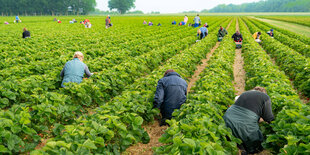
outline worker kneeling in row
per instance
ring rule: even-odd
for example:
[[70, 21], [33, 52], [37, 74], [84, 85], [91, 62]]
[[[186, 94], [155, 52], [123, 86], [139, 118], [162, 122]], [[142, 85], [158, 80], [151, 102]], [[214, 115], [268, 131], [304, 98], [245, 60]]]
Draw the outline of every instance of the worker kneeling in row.
[[252, 36], [255, 40], [257, 43], [261, 43], [260, 36], [261, 36], [261, 32], [257, 32], [252, 35]]
[[60, 74], [61, 77], [63, 77], [63, 80], [61, 86], [64, 87], [65, 87], [65, 83], [73, 82], [78, 84], [82, 82], [84, 76], [84, 72], [86, 74], [88, 78], [94, 74], [90, 72], [87, 65], [83, 63], [84, 57], [84, 55], [80, 52], [75, 52], [73, 59], [73, 60], [70, 61], [66, 63]]
[[208, 25], [206, 23], [204, 26], [199, 29], [198, 28], [197, 37], [201, 38], [200, 39], [200, 40], [204, 38], [208, 35], [208, 28], [207, 30]]
[[167, 125], [166, 120], [170, 120], [172, 118], [172, 114], [175, 109], [180, 109], [181, 105], [186, 102], [187, 97], [187, 86], [188, 86], [185, 80], [181, 78], [181, 76], [173, 70], [167, 70], [165, 73], [163, 78], [158, 81], [158, 85], [157, 86], [153, 104], [153, 108], [159, 108], [162, 116], [162, 118], [160, 122], [160, 126]]
[[255, 87], [253, 90], [244, 92], [240, 96], [236, 98], [235, 104], [230, 107], [226, 112], [223, 118], [227, 127], [231, 129], [234, 136], [242, 140], [242, 144], [237, 146], [244, 152], [251, 154], [258, 153], [264, 150], [261, 144], [263, 141], [263, 137], [262, 133], [259, 129], [259, 123], [265, 121], [269, 123], [274, 120], [274, 116], [272, 112], [271, 101], [270, 97], [267, 95], [267, 91], [261, 87]]

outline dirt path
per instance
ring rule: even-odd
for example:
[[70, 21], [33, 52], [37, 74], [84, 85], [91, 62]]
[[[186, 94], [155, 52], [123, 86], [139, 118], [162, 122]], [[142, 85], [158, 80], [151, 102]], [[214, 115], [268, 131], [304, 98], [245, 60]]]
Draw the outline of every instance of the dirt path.
[[217, 42], [215, 46], [213, 48], [210, 53], [207, 54], [206, 59], [203, 59], [201, 60], [202, 64], [198, 66], [197, 67], [197, 68], [194, 74], [189, 81], [188, 86], [187, 92], [190, 92], [191, 88], [193, 87], [197, 80], [201, 79], [200, 78], [199, 76], [201, 72], [205, 69], [208, 64], [207, 63], [216, 49], [219, 47], [220, 43], [221, 42]]
[[308, 37], [310, 37], [310, 27], [305, 26], [297, 24], [281, 21], [266, 19], [261, 18], [253, 17], [254, 18], [264, 22], [268, 23], [277, 27], [285, 29], [296, 33], [304, 35]]
[[[236, 91], [237, 91], [235, 95], [239, 96], [240, 95], [245, 91], [245, 75], [246, 73], [243, 67], [244, 63], [242, 55], [242, 49], [236, 49], [235, 51], [235, 55], [236, 55], [233, 67], [234, 69], [234, 87]], [[236, 31], [239, 31], [239, 23], [237, 18], [236, 29]]]
[[[215, 50], [219, 47], [220, 43], [221, 42], [217, 42], [215, 46], [212, 49], [206, 56], [206, 58], [201, 60], [202, 64], [198, 66], [197, 67], [197, 68], [194, 73], [194, 74], [189, 80], [187, 91], [189, 93], [192, 87], [195, 85], [196, 81], [200, 79], [199, 75], [200, 75], [203, 70], [205, 69], [208, 64], [207, 63], [213, 54]], [[226, 29], [229, 29], [230, 26], [232, 21], [231, 21], [227, 27]]]
[[130, 147], [123, 153], [121, 154], [126, 155], [152, 155], [153, 153], [153, 152], [152, 148], [161, 146], [164, 145], [157, 140], [164, 134], [164, 133], [167, 128], [167, 126], [164, 126], [160, 127], [158, 122], [156, 119], [154, 124], [147, 125], [143, 127], [146, 130], [150, 137], [150, 142], [147, 144], [145, 144], [139, 143]]
[[[139, 143], [130, 147], [123, 153], [121, 154], [126, 155], [152, 155], [153, 153], [152, 147], [156, 147], [164, 145], [158, 141], [158, 140], [165, 131], [167, 128], [167, 126], [160, 127], [158, 121], [154, 121], [156, 122], [154, 124], [150, 124], [146, 126], [142, 127], [146, 130], [150, 137], [150, 142], [147, 144], [145, 144]], [[187, 89], [188, 93], [197, 80], [199, 80], [199, 74], [204, 70], [207, 65], [207, 63], [210, 58], [216, 49], [219, 47], [220, 43], [221, 42], [217, 42], [216, 44], [208, 54], [207, 54], [205, 59], [201, 60], [202, 64], [198, 66], [194, 74], [189, 81], [188, 86], [188, 91]], [[228, 24], [227, 29], [229, 28], [231, 23]]]

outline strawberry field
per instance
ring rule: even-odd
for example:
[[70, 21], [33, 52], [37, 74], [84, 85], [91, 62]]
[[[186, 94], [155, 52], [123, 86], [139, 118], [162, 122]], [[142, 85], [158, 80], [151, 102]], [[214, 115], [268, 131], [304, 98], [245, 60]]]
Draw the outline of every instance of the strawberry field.
[[[171, 125], [159, 139], [162, 145], [153, 148], [151, 154], [234, 154], [238, 153], [237, 144], [242, 142], [233, 136], [230, 130], [226, 127], [222, 117], [228, 107], [233, 104], [237, 92], [234, 83], [235, 43], [230, 37], [238, 29], [244, 37], [242, 52], [244, 62], [243, 66], [245, 73], [245, 91], [257, 86], [265, 87], [271, 99], [275, 120], [270, 124], [262, 123], [261, 128], [265, 136], [264, 148], [272, 154], [310, 154], [310, 38], [279, 28], [252, 18], [244, 17], [202, 16], [201, 20], [208, 23], [209, 36], [196, 43], [197, 28], [171, 25], [172, 20], [182, 21], [184, 17], [161, 16], [146, 17], [120, 16], [111, 18], [113, 26], [106, 30], [104, 16], [84, 17], [58, 17], [63, 23], [52, 22], [54, 17], [22, 17], [22, 23], [14, 24], [12, 17], [0, 17], [4, 21], [9, 21], [9, 25], [0, 24], [0, 71], [0, 154], [31, 154], [35, 155], [54, 154], [121, 154], [129, 147], [139, 143], [148, 144], [151, 137], [144, 127], [153, 123], [160, 112], [152, 107], [153, 99], [157, 83], [167, 69], [174, 69], [189, 83], [197, 72], [197, 67], [202, 65], [202, 60], [207, 58], [206, 65], [188, 94], [188, 100], [179, 110], [175, 110], [173, 119], [167, 122]], [[73, 84], [64, 88], [60, 88], [61, 80], [59, 75], [65, 63], [71, 60], [75, 51], [80, 51], [85, 55], [84, 62], [95, 75], [79, 84]], [[226, 27], [228, 34], [221, 42], [217, 42], [217, 33], [220, 26]], [[93, 26], [89, 29], [78, 23], [68, 24], [74, 18], [79, 22], [88, 17]], [[252, 33], [262, 31], [261, 44], [257, 44], [252, 37]], [[31, 38], [22, 39], [22, 30], [26, 26], [31, 33]], [[275, 31], [275, 37], [271, 38], [266, 34], [272, 27]], [[147, 26], [142, 24], [144, 20], [153, 22], [155, 26]], [[163, 26], [156, 26], [159, 22]]]

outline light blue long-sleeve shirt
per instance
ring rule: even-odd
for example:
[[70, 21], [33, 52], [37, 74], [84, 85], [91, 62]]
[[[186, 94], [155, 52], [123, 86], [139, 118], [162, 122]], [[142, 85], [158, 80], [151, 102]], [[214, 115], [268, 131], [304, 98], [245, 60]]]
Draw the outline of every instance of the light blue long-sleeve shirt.
[[208, 29], [205, 27], [201, 27], [200, 30], [203, 36], [203, 39], [205, 37], [205, 33], [209, 34], [208, 33]]
[[194, 19], [195, 24], [196, 23], [200, 23], [201, 21], [200, 17], [198, 16], [197, 15]]

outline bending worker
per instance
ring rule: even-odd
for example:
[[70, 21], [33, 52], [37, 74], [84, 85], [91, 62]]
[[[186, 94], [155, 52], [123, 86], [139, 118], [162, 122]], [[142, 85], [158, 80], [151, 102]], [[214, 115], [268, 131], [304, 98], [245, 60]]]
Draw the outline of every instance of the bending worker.
[[227, 30], [221, 26], [220, 27], [220, 28], [218, 32], [218, 41], [222, 41], [223, 37], [228, 34]]
[[89, 77], [93, 75], [94, 74], [90, 72], [86, 64], [83, 63], [84, 57], [82, 53], [80, 52], [75, 52], [73, 59], [73, 60], [70, 61], [66, 63], [60, 74], [61, 77], [63, 77], [63, 80], [61, 86], [64, 87], [66, 86], [63, 84], [70, 82], [78, 83], [78, 84], [82, 82], [84, 75], [84, 73]]
[[172, 114], [175, 109], [180, 109], [181, 105], [186, 102], [187, 89], [187, 85], [186, 81], [181, 78], [180, 75], [173, 70], [167, 70], [165, 73], [163, 78], [158, 81], [158, 85], [157, 86], [153, 104], [153, 108], [159, 108], [161, 113], [162, 117], [160, 124], [160, 126], [167, 125], [166, 120], [172, 118]]
[[271, 30], [266, 33], [271, 37], [274, 37], [273, 29], [271, 29]]
[[197, 36], [199, 37], [200, 35], [200, 40], [206, 37], [208, 34], [207, 24], [204, 25], [204, 26], [199, 29], [198, 30]]
[[30, 38], [31, 36], [30, 37], [30, 32], [25, 28], [23, 29], [22, 38]]
[[261, 42], [260, 38], [261, 34], [261, 32], [257, 32], [252, 35], [252, 36], [258, 44], [259, 43]]
[[252, 154], [262, 152], [263, 148], [261, 144], [263, 141], [263, 137], [262, 133], [259, 129], [259, 123], [265, 121], [269, 123], [274, 120], [274, 116], [272, 112], [271, 101], [270, 97], [267, 95], [267, 91], [261, 87], [255, 87], [253, 90], [247, 91], [240, 95], [237, 99], [234, 105], [231, 106], [226, 112], [223, 118], [227, 127], [231, 129], [234, 136], [242, 140], [242, 144], [238, 145], [239, 149], [243, 150], [243, 153]]

